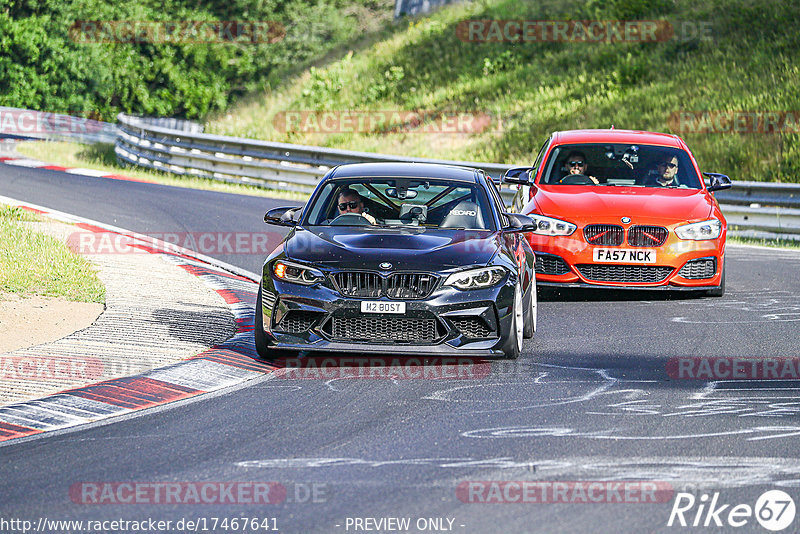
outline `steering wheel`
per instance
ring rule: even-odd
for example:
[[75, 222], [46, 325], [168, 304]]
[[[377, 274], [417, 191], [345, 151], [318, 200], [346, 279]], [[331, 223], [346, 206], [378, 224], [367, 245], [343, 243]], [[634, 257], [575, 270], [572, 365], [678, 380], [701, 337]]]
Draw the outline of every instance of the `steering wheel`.
[[585, 175], [581, 174], [571, 174], [573, 175], [568, 175], [561, 179], [558, 183], [568, 185], [593, 185], [595, 182], [589, 177]]
[[371, 226], [371, 223], [364, 217], [360, 214], [354, 213], [348, 213], [344, 214], [341, 214], [331, 220], [328, 224], [332, 226]]

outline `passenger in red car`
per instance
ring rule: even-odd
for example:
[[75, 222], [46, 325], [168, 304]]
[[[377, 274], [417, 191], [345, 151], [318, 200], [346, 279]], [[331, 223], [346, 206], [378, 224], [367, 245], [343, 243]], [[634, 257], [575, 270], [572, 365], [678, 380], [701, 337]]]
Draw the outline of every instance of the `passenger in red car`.
[[672, 156], [661, 161], [657, 166], [657, 171], [652, 172], [651, 176], [646, 185], [651, 186], [659, 186], [663, 187], [678, 186], [677, 174], [679, 162], [677, 156]]

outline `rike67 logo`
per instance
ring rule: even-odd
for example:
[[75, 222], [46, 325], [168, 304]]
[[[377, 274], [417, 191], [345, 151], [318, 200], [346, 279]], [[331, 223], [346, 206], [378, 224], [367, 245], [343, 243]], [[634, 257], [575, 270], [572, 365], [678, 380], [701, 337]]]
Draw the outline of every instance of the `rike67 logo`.
[[677, 494], [666, 526], [719, 527], [741, 527], [747, 525], [754, 517], [763, 528], [772, 531], [781, 531], [791, 525], [795, 517], [796, 510], [794, 501], [791, 496], [780, 490], [769, 490], [761, 495], [756, 501], [754, 507], [747, 504], [740, 504], [734, 505], [721, 503], [719, 499], [720, 495], [718, 491], [711, 496], [704, 494], [697, 498], [693, 494], [681, 492]]

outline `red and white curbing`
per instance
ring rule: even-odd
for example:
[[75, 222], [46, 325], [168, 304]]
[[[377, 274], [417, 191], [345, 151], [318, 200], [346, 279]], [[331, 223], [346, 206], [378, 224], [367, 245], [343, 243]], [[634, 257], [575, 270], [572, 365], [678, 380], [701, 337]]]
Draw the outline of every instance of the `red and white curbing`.
[[257, 275], [179, 247], [95, 221], [0, 196], [0, 202], [21, 207], [60, 221], [79, 224], [83, 229], [98, 232], [114, 232], [125, 236], [143, 250], [155, 254], [166, 254], [166, 258], [198, 278], [221, 295], [231, 309], [237, 324], [236, 334], [228, 340], [184, 361], [149, 371], [137, 376], [114, 379], [68, 390], [39, 399], [13, 404], [0, 408], [0, 442], [31, 436], [84, 424], [168, 403], [225, 388], [271, 373], [276, 366], [258, 359], [253, 342], [253, 306], [257, 289]]
[[153, 181], [131, 177], [94, 169], [66, 167], [52, 164], [29, 158], [8, 156], [0, 156], [0, 162], [4, 163], [8, 165], [49, 170], [62, 171], [70, 174], [111, 179], [146, 183], [157, 183]]

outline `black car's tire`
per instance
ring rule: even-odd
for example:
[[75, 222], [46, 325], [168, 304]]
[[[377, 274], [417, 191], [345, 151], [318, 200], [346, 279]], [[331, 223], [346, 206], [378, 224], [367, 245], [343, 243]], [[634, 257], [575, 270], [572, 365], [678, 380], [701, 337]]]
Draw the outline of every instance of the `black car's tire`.
[[725, 263], [724, 259], [721, 274], [720, 283], [719, 287], [712, 289], [706, 291], [705, 295], [712, 297], [722, 297], [725, 292], [725, 279], [726, 275], [725, 268]]
[[297, 355], [289, 351], [276, 349], [269, 347], [266, 334], [264, 332], [263, 326], [262, 303], [262, 291], [260, 285], [259, 286], [254, 313], [254, 337], [255, 347], [259, 357], [265, 360], [272, 360], [291, 357]]
[[535, 284], [532, 280], [528, 291], [527, 304], [523, 307], [527, 312], [524, 328], [524, 338], [529, 339], [533, 338], [535, 334], [537, 321], [537, 297]]
[[522, 291], [520, 282], [516, 285], [512, 315], [512, 320], [508, 338], [504, 350], [504, 356], [508, 359], [514, 359], [518, 358], [521, 352], [524, 336], [524, 315]]

